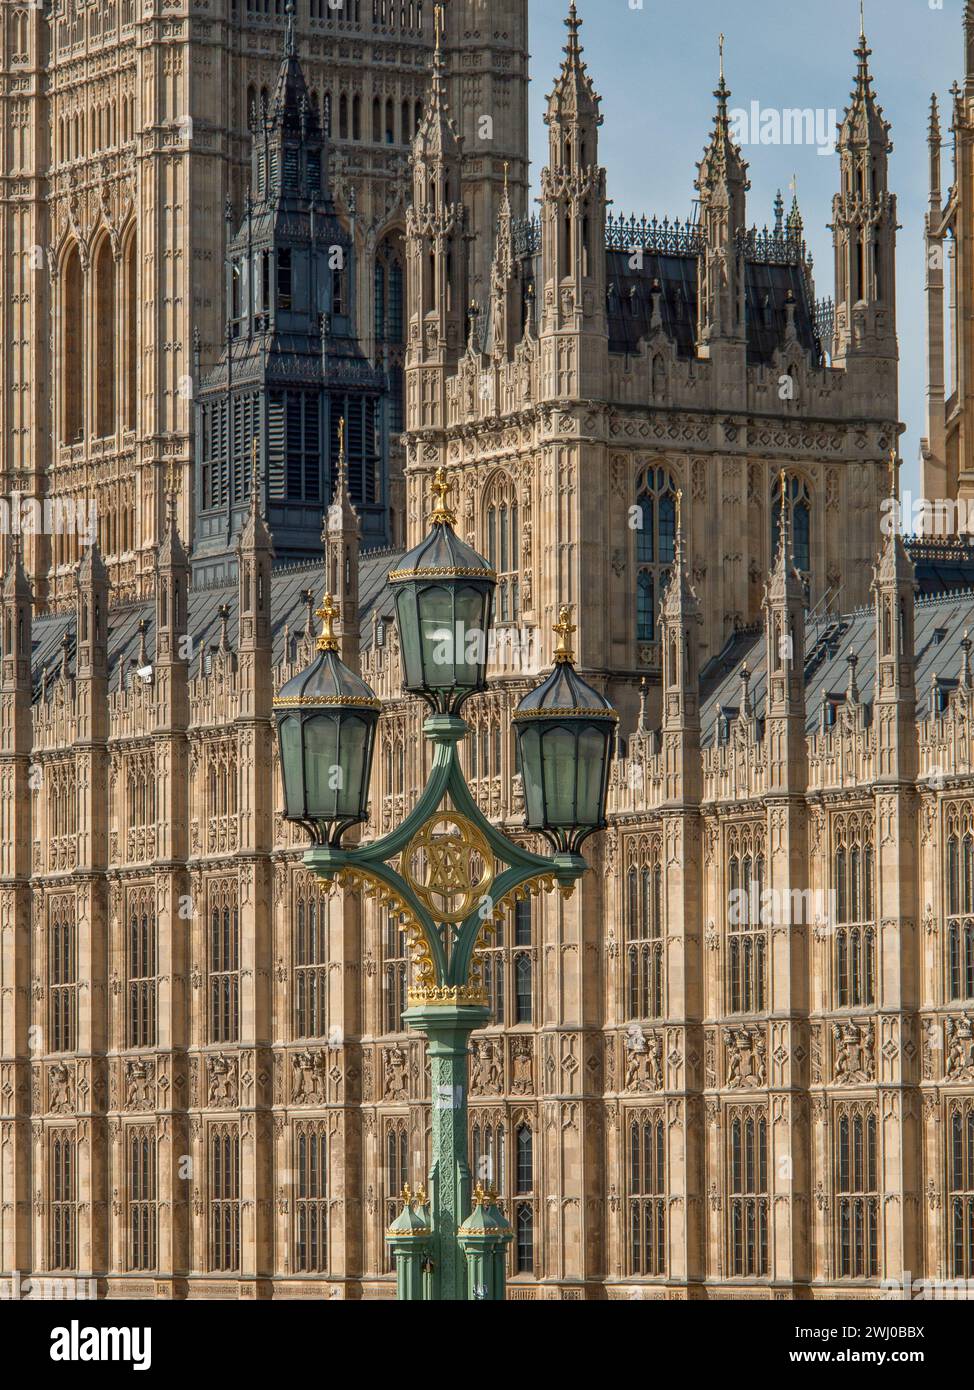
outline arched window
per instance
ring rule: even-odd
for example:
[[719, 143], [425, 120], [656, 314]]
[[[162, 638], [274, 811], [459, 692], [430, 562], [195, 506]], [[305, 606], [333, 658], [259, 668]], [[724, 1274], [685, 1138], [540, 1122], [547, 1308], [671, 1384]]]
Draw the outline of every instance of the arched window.
[[77, 1168], [76, 1139], [74, 1135], [57, 1129], [50, 1135], [50, 1221], [49, 1268], [53, 1270], [69, 1270], [77, 1267]]
[[[388, 1124], [385, 1137], [385, 1186], [386, 1226], [390, 1225], [400, 1213], [402, 1206], [401, 1194], [409, 1179], [408, 1142], [407, 1128], [405, 1120], [395, 1120]], [[394, 1261], [390, 1251], [388, 1258], [390, 1270], [394, 1268]]]
[[670, 475], [663, 468], [649, 468], [641, 477], [637, 491], [637, 503], [633, 514], [636, 556], [637, 640], [641, 643], [657, 642], [657, 610], [675, 555], [676, 511], [676, 488]]
[[947, 812], [946, 884], [946, 979], [948, 998], [953, 1001], [974, 999], [974, 806], [965, 802], [949, 804]]
[[726, 973], [728, 1010], [732, 1013], [760, 1013], [765, 1009], [766, 1000], [767, 952], [768, 934], [763, 901], [765, 868], [763, 830], [757, 825], [732, 826], [728, 834], [728, 904]]
[[662, 1017], [664, 1004], [664, 929], [662, 851], [662, 843], [659, 837], [653, 837], [646, 851], [639, 856], [641, 862], [630, 864], [626, 882], [626, 999], [627, 1017], [633, 1020], [652, 1019]]
[[505, 1131], [502, 1122], [477, 1118], [471, 1126], [471, 1147], [474, 1181], [492, 1187], [500, 1194], [504, 1194], [506, 1190]]
[[390, 912], [386, 914], [383, 947], [383, 1024], [385, 1033], [396, 1034], [404, 1031], [402, 1016], [407, 1006], [408, 962], [405, 934], [401, 928], [402, 917]]
[[156, 1266], [157, 1218], [157, 1181], [156, 1140], [154, 1128], [145, 1126], [128, 1129], [128, 1195], [129, 1269], [135, 1271], [153, 1270]]
[[211, 1042], [235, 1042], [239, 1035], [239, 987], [240, 981], [239, 914], [235, 885], [229, 882], [211, 884], [210, 896], [208, 956], [209, 990], [209, 1038]]
[[974, 1100], [966, 1098], [952, 1102], [947, 1129], [949, 1202], [949, 1240], [951, 1276], [970, 1280], [974, 1275]]
[[299, 1273], [324, 1273], [328, 1267], [327, 1232], [328, 1182], [328, 1138], [325, 1122], [318, 1120], [297, 1124], [295, 1137], [296, 1177], [294, 1240], [295, 1269]]
[[879, 1268], [878, 1239], [878, 1136], [876, 1115], [868, 1106], [849, 1106], [839, 1111], [836, 1135], [835, 1175], [836, 1200], [836, 1263], [839, 1276], [845, 1278], [871, 1278], [877, 1276]]
[[372, 139], [373, 143], [382, 143], [382, 104], [380, 99], [377, 95], [373, 100], [372, 107]]
[[210, 1226], [209, 1257], [211, 1270], [232, 1272], [239, 1269], [240, 1259], [240, 1140], [236, 1127], [230, 1124], [219, 1124], [210, 1131], [209, 1156], [209, 1208]]
[[152, 889], [140, 889], [131, 894], [128, 906], [128, 1046], [135, 1048], [154, 1046], [156, 1041], [157, 958], [157, 920]]
[[349, 106], [347, 94], [342, 93], [339, 102], [339, 138], [346, 141], [349, 137]]
[[49, 1048], [52, 1053], [69, 1052], [74, 1050], [77, 1044], [77, 1007], [78, 985], [77, 950], [77, 927], [73, 900], [66, 896], [54, 899], [49, 920], [48, 960]]
[[835, 999], [837, 1007], [861, 1007], [875, 1003], [876, 937], [874, 919], [874, 856], [871, 817], [867, 814], [852, 814], [838, 818], [835, 827], [834, 880], [835, 929], [834, 963]]
[[739, 1277], [759, 1277], [768, 1275], [768, 1146], [766, 1117], [750, 1111], [734, 1115], [730, 1129], [730, 1175], [731, 1179], [730, 1218], [731, 1265], [733, 1274]]
[[532, 1129], [526, 1122], [518, 1123], [515, 1133], [515, 1191], [517, 1199], [515, 1219], [516, 1232], [515, 1273], [534, 1273], [534, 1204], [535, 1182]]
[[635, 1276], [664, 1276], [666, 1272], [666, 1178], [664, 1121], [661, 1112], [650, 1112], [632, 1116], [629, 1123], [629, 1145], [627, 1181], [629, 1228], [629, 1273]]
[[83, 341], [83, 283], [80, 256], [77, 245], [72, 245], [65, 258], [62, 269], [62, 305], [60, 374], [62, 386], [62, 443], [73, 444], [83, 439], [83, 384], [82, 365], [84, 360]]
[[484, 508], [486, 519], [486, 554], [491, 566], [496, 572], [498, 581], [496, 618], [500, 623], [517, 622], [520, 616], [521, 575], [521, 550], [520, 515], [515, 485], [506, 473], [498, 473], [491, 481], [485, 494]]
[[295, 886], [294, 987], [295, 1012], [294, 1021], [295, 1036], [301, 1038], [326, 1036], [328, 1032], [327, 990], [328, 932], [328, 898], [317, 881], [302, 875]]
[[[811, 537], [810, 533], [811, 501], [808, 487], [803, 479], [795, 475], [787, 475], [788, 498], [790, 507], [789, 520], [795, 568], [804, 576], [811, 573]], [[772, 562], [777, 555], [780, 537], [781, 515], [781, 481], [779, 476], [773, 486], [771, 513], [772, 520], [771, 553]]]
[[124, 323], [125, 339], [124, 362], [125, 408], [124, 416], [125, 428], [129, 431], [137, 430], [138, 408], [137, 388], [139, 355], [138, 334], [138, 259], [137, 238], [134, 232], [129, 237], [124, 260]]
[[96, 436], [103, 437], [114, 434], [116, 425], [115, 400], [116, 380], [115, 263], [110, 241], [105, 236], [101, 241], [95, 260], [95, 303], [96, 367], [95, 388]]

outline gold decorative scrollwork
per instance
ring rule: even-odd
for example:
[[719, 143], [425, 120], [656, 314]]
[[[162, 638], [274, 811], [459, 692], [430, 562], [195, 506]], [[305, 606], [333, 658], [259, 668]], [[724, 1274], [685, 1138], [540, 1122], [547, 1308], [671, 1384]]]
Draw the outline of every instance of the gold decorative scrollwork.
[[436, 970], [429, 943], [422, 925], [404, 902], [380, 879], [359, 868], [341, 868], [335, 876], [335, 883], [351, 891], [361, 891], [381, 908], [386, 908], [403, 919], [399, 925], [405, 934], [412, 959], [417, 968], [417, 985], [423, 989], [436, 989]]

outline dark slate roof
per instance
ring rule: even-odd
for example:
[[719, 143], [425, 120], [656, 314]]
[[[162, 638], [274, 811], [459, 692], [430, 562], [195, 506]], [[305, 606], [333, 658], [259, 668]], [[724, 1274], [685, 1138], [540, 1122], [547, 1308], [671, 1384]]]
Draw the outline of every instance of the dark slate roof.
[[[632, 268], [632, 250], [607, 249], [607, 312], [610, 353], [637, 353], [640, 341], [650, 338], [654, 282], [659, 281], [661, 317], [665, 334], [676, 343], [678, 355], [685, 360], [696, 356], [699, 257], [688, 252], [643, 250], [642, 268]], [[746, 309], [748, 328], [748, 364], [766, 365], [777, 348], [783, 346], [788, 319], [786, 304], [790, 292], [795, 301], [795, 326], [799, 344], [819, 366], [823, 360], [821, 345], [815, 331], [815, 317], [804, 266], [798, 260], [777, 262], [764, 257], [746, 262]], [[541, 284], [541, 254], [533, 250], [524, 259], [528, 262], [523, 284]], [[481, 345], [486, 349], [490, 341], [489, 321], [484, 321]]]
[[967, 538], [960, 539], [925, 537], [908, 537], [905, 544], [915, 567], [918, 586], [922, 594], [942, 593], [946, 590], [974, 589], [974, 540]]
[[[299, 636], [305, 630], [307, 610], [303, 594], [310, 589], [314, 591], [317, 607], [323, 592], [324, 576], [322, 564], [303, 564], [276, 569], [272, 576], [272, 618], [273, 658], [276, 663], [283, 655], [285, 626], [289, 626], [291, 637]], [[216, 647], [222, 630], [219, 610], [225, 603], [230, 609], [227, 628], [230, 650], [237, 650], [237, 585], [233, 584], [190, 589], [188, 630], [194, 637], [194, 659], [190, 671], [195, 676], [200, 649]], [[154, 651], [154, 604], [146, 602], [109, 611], [109, 689], [118, 690], [122, 662], [127, 667], [137, 658], [140, 644], [139, 621], [144, 618], [147, 624], [146, 646], [150, 662]], [[396, 549], [363, 553], [359, 576], [360, 600], [359, 619], [363, 642], [371, 639], [372, 610], [376, 607], [382, 616], [392, 616], [392, 595], [386, 587], [387, 573], [398, 564], [402, 553]], [[74, 673], [76, 619], [73, 613], [41, 618], [33, 624], [33, 649], [34, 695], [38, 698], [44, 668], [52, 680], [60, 670], [63, 635], [69, 633], [69, 667]]]
[[[834, 703], [843, 702], [849, 679], [848, 654], [857, 655], [856, 680], [862, 703], [872, 705], [875, 677], [875, 610], [869, 606], [840, 617], [821, 619], [810, 625], [806, 638], [806, 729], [810, 734], [820, 727], [823, 688]], [[974, 633], [974, 591], [964, 590], [916, 600], [915, 609], [917, 718], [927, 717], [933, 676], [948, 688], [958, 680], [962, 663], [961, 643], [966, 629]], [[740, 704], [740, 670], [745, 661], [751, 674], [750, 691], [754, 713], [759, 721], [763, 718], [766, 698], [767, 672], [763, 629], [754, 628], [735, 634], [718, 658], [709, 663], [702, 674], [702, 724], [704, 745], [713, 744], [719, 710], [734, 719]]]
[[[693, 357], [696, 351], [698, 258], [688, 255], [645, 253], [641, 269], [633, 269], [629, 251], [607, 251], [608, 269], [609, 351], [635, 353], [640, 340], [651, 336], [652, 288], [657, 280], [661, 291], [660, 308], [665, 333], [676, 342], [680, 357]], [[769, 362], [774, 351], [783, 344], [787, 320], [786, 300], [790, 291], [795, 300], [795, 326], [801, 348], [811, 353], [816, 364], [821, 360], [820, 346], [814, 332], [813, 309], [809, 302], [805, 272], [800, 264], [777, 264], [747, 261], [746, 304], [748, 331], [748, 360], [753, 366]]]

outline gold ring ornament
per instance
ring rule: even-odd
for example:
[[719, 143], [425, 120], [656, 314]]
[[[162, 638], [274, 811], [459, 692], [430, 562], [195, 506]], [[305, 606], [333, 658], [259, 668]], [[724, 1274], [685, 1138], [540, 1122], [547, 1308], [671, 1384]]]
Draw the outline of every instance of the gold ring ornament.
[[484, 901], [494, 878], [493, 856], [486, 838], [470, 819], [452, 810], [440, 810], [427, 820], [403, 851], [402, 874], [409, 886], [434, 919], [444, 924], [459, 924]]

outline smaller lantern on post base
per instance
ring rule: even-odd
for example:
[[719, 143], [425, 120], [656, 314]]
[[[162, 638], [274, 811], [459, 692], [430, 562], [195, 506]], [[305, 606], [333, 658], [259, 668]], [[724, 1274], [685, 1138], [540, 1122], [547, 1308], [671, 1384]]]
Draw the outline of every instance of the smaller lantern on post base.
[[524, 785], [526, 828], [543, 833], [560, 855], [576, 856], [587, 837], [605, 827], [605, 810], [613, 742], [618, 715], [609, 702], [578, 675], [573, 664], [571, 609], [565, 606], [554, 629], [558, 636], [553, 671], [546, 680], [522, 699], [513, 716], [518, 742], [520, 767]]
[[367, 684], [341, 661], [333, 624], [339, 612], [328, 593], [317, 613], [324, 626], [318, 641], [318, 656], [308, 669], [291, 679], [274, 699], [285, 806], [285, 819], [306, 827], [315, 845], [338, 845], [345, 830], [368, 819], [368, 792], [380, 702]]
[[457, 717], [468, 696], [485, 689], [488, 648], [496, 575], [487, 561], [454, 534], [455, 516], [445, 503], [450, 489], [443, 469], [439, 468], [432, 486], [437, 502], [430, 517], [431, 531], [418, 546], [404, 556], [398, 569], [389, 573], [389, 582], [394, 591], [405, 689], [423, 698], [436, 716]]

